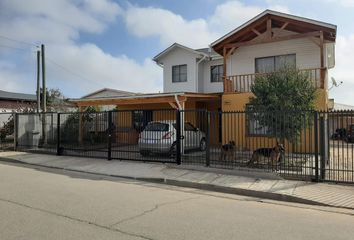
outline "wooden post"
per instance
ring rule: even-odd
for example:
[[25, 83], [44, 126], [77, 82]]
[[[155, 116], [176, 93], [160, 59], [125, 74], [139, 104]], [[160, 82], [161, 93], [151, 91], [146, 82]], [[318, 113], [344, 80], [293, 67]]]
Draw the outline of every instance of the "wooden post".
[[267, 27], [266, 34], [267, 32], [266, 37], [267, 39], [271, 39], [272, 37], [272, 22], [270, 18], [268, 18], [267, 21]]
[[321, 66], [320, 75], [320, 87], [323, 88], [324, 88], [324, 58], [324, 40], [323, 31], [320, 31], [320, 62]]
[[227, 52], [225, 46], [223, 49], [223, 80], [224, 92], [228, 91], [227, 90], [227, 85], [226, 87], [227, 82], [227, 78], [226, 80], [227, 74]]

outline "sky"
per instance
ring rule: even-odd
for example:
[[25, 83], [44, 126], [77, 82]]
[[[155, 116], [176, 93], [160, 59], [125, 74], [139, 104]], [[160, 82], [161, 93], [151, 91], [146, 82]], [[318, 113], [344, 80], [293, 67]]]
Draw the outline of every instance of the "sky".
[[0, 90], [35, 93], [36, 83], [36, 53], [38, 45], [45, 43], [47, 88], [60, 88], [66, 97], [75, 98], [105, 87], [136, 92], [149, 93], [162, 91], [162, 68], [151, 60], [154, 56], [175, 42], [194, 48], [202, 48], [266, 9], [274, 10], [323, 21], [337, 25], [336, 56], [336, 67], [330, 71], [330, 76], [343, 84], [330, 90], [330, 95], [336, 102], [354, 105], [354, 0], [291, 0], [287, 1], [273, 0], [254, 0], [248, 1], [232, 0], [90, 0], [0, 0]]

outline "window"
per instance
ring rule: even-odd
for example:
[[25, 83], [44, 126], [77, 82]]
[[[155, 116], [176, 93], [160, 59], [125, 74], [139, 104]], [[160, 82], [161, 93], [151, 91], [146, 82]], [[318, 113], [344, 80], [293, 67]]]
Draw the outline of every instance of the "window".
[[286, 55], [283, 55], [267, 57], [260, 58], [256, 58], [255, 61], [255, 72], [258, 73], [268, 73], [277, 71], [283, 67], [285, 66], [296, 67], [296, 54], [290, 54]]
[[222, 80], [223, 74], [223, 65], [214, 65], [216, 66], [211, 66], [211, 72], [210, 70], [211, 75], [210, 78], [211, 82], [222, 82], [223, 78]]
[[191, 123], [187, 122], [186, 121], [184, 128], [185, 131], [196, 131], [196, 129]]
[[267, 126], [262, 126], [259, 121], [260, 120], [257, 120], [258, 113], [254, 112], [253, 109], [252, 105], [248, 104], [246, 107], [246, 115], [247, 131], [248, 135], [263, 136], [269, 136], [269, 130]]
[[185, 63], [184, 65], [180, 65], [172, 66], [172, 82], [187, 82], [187, 66]]
[[145, 131], [162, 132], [169, 131], [169, 125], [165, 123], [156, 122], [152, 122], [150, 123], [146, 126]]

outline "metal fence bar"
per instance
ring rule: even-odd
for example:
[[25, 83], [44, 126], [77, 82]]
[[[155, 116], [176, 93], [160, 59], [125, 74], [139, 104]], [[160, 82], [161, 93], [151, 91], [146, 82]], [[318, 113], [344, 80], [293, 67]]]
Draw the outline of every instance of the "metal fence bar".
[[181, 114], [180, 110], [177, 110], [176, 113], [176, 156], [176, 161], [177, 165], [180, 165], [181, 163], [181, 142], [182, 138], [181, 129], [182, 129], [181, 124]]
[[204, 112], [206, 113], [207, 120], [206, 125], [206, 157], [205, 162], [206, 162], [205, 164], [208, 168], [210, 165], [210, 147], [211, 149], [210, 142], [210, 123], [211, 121], [210, 116], [210, 112], [208, 111]]
[[58, 113], [57, 116], [57, 154], [58, 156], [62, 155], [61, 147], [60, 144], [61, 140], [60, 135], [60, 113]]
[[108, 154], [107, 159], [110, 160], [112, 159], [112, 140], [113, 126], [112, 115], [112, 111], [109, 111], [108, 114], [108, 126], [107, 139], [108, 137], [107, 142], [108, 144], [107, 149], [108, 147], [107, 154]]
[[319, 146], [318, 139], [319, 141], [318, 132], [318, 112], [315, 112], [314, 115], [314, 126], [315, 150], [315, 180], [318, 181], [319, 181], [319, 157], [319, 149], [318, 151]]

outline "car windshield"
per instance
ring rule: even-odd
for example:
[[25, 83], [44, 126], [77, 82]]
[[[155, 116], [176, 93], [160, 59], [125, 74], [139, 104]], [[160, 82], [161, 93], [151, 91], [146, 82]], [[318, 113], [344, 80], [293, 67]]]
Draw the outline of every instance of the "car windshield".
[[[196, 129], [193, 125], [187, 122], [186, 122], [184, 126], [186, 128], [183, 130], [188, 131], [195, 131]], [[172, 124], [175, 129], [176, 129], [176, 124], [174, 123]]]
[[165, 131], [169, 131], [169, 125], [164, 123], [154, 122], [156, 123], [150, 123], [146, 126], [145, 131], [156, 131], [160, 132]]

